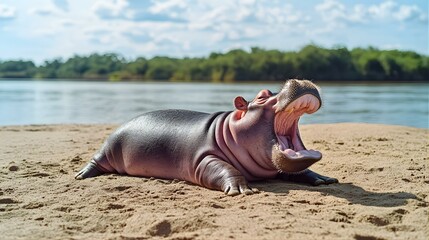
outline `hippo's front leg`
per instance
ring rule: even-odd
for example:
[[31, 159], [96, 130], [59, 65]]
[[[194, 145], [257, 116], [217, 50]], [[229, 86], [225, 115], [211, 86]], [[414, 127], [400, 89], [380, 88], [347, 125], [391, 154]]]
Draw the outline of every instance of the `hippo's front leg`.
[[257, 188], [252, 190], [248, 185], [248, 182], [240, 172], [230, 164], [220, 159], [215, 156], [208, 156], [203, 159], [197, 168], [196, 174], [198, 182], [203, 186], [208, 188], [222, 191], [226, 194], [230, 196], [234, 196], [243, 193], [249, 195], [258, 192]]
[[304, 171], [297, 173], [279, 173], [278, 177], [283, 180], [287, 181], [310, 184], [316, 186], [323, 184], [327, 184], [338, 183], [338, 180], [335, 178], [333, 178], [321, 175], [308, 169], [305, 169]]

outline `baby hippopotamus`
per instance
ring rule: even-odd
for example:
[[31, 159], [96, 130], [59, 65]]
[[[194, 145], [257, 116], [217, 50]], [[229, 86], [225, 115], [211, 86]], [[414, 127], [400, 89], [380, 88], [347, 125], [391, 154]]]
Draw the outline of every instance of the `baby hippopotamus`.
[[301, 139], [297, 123], [304, 113], [312, 114], [321, 107], [321, 99], [318, 87], [309, 80], [293, 80], [287, 80], [280, 92], [275, 94], [268, 90], [261, 90], [251, 102], [239, 96], [234, 99], [235, 110], [210, 114], [184, 110], [162, 110], [145, 113], [120, 126], [105, 142], [89, 163], [76, 175], [76, 179], [90, 178], [106, 173], [115, 173], [136, 176], [183, 180], [215, 190], [220, 190], [229, 195], [252, 194], [257, 190], [249, 188], [248, 181], [278, 178], [290, 181], [306, 183], [314, 185], [337, 183], [337, 179], [320, 175], [306, 168], [323, 158], [319, 151], [306, 149]]

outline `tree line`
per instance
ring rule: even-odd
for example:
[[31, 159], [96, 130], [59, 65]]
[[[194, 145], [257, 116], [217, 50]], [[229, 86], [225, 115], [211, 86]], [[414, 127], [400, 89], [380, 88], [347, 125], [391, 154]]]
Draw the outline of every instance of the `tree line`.
[[76, 55], [66, 60], [60, 59], [49, 60], [37, 67], [32, 61], [19, 60], [15, 61], [0, 61], [0, 78], [68, 79], [106, 80], [115, 81], [196, 81], [219, 82], [262, 81], [283, 81], [290, 78], [300, 78], [313, 79], [319, 81], [429, 81], [429, 56], [410, 51], [388, 50], [380, 50], [372, 47], [348, 49], [344, 47], [337, 47], [329, 49], [313, 45], [308, 45], [297, 51], [288, 51], [270, 50], [254, 47], [249, 51], [237, 49], [224, 53], [211, 53], [208, 57], [182, 58], [176, 58], [161, 56], [154, 57], [149, 59], [142, 57], [131, 60], [127, 60], [120, 55], [112, 53], [83, 56]]

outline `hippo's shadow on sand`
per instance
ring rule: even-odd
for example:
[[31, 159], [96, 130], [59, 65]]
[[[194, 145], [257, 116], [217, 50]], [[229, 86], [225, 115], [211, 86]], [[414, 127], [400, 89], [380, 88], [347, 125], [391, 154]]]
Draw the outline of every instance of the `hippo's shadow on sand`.
[[359, 186], [357, 186], [351, 183], [339, 183], [327, 185], [313, 186], [303, 184], [287, 182], [279, 180], [267, 180], [269, 181], [253, 182], [251, 185], [262, 191], [277, 193], [287, 193], [291, 190], [297, 190], [321, 192], [325, 195], [330, 196], [328, 195], [346, 199], [351, 203], [369, 206], [386, 207], [392, 207], [405, 205], [409, 199], [421, 201], [425, 204], [427, 204], [414, 194], [405, 192], [374, 192], [368, 191]]

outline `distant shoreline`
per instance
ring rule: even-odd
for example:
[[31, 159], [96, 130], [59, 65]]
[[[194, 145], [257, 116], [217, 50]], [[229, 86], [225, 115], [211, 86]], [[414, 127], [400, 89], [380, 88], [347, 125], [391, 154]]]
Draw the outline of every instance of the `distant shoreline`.
[[115, 53], [95, 53], [88, 55], [75, 55], [67, 59], [60, 58], [48, 60], [39, 66], [30, 60], [0, 60], [0, 78], [72, 79], [90, 79], [116, 81], [138, 80], [143, 81], [148, 80], [177, 81], [234, 82], [249, 81], [249, 79], [257, 79], [271, 81], [283, 81], [284, 79], [295, 78], [316, 79], [322, 81], [360, 81], [368, 79], [375, 81], [406, 81], [429, 81], [429, 56], [410, 51], [390, 50], [382, 50], [372, 47], [347, 49], [346, 47], [326, 48], [311, 44], [305, 46], [298, 51], [284, 51], [254, 47], [247, 51], [240, 49], [233, 49], [225, 53], [213, 52], [203, 57], [187, 57], [179, 58], [164, 56], [157, 56], [149, 58], [141, 57], [132, 60]]

